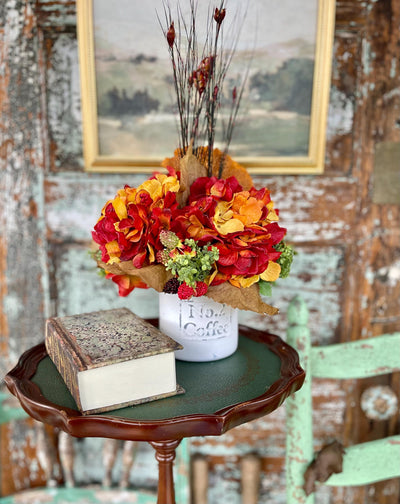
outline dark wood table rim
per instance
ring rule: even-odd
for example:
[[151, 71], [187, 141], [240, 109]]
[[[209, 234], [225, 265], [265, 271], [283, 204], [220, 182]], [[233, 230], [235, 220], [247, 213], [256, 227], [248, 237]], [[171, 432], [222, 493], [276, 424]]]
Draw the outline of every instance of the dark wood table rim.
[[270, 413], [282, 404], [288, 396], [296, 391], [302, 386], [305, 374], [299, 363], [297, 352], [278, 336], [240, 325], [239, 330], [241, 335], [267, 345], [271, 351], [278, 355], [281, 361], [281, 376], [263, 394], [252, 400], [228, 406], [212, 414], [194, 414], [159, 420], [136, 420], [119, 417], [111, 412], [106, 415], [82, 415], [79, 411], [55, 404], [45, 398], [37, 385], [31, 381], [39, 363], [47, 354], [44, 342], [23, 353], [17, 365], [5, 376], [5, 381], [11, 393], [17, 397], [25, 411], [33, 418], [60, 428], [75, 437], [107, 437], [116, 439], [144, 441], [161, 441], [193, 436], [219, 435], [236, 426]]

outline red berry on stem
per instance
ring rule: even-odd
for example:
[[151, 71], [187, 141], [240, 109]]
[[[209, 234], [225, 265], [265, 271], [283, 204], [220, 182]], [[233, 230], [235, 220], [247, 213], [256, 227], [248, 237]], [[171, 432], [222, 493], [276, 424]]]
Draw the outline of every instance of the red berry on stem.
[[202, 281], [196, 283], [196, 291], [195, 296], [198, 297], [205, 295], [208, 289], [208, 285], [204, 282], [200, 282]]
[[221, 9], [215, 8], [214, 17], [214, 19], [218, 25], [222, 25], [221, 24], [225, 17], [226, 13], [226, 9]]
[[167, 41], [170, 48], [172, 48], [174, 43], [175, 37], [175, 35], [174, 22], [172, 22], [167, 32]]
[[184, 282], [179, 286], [178, 291], [178, 297], [182, 300], [190, 299], [195, 293], [194, 289], [188, 285]]

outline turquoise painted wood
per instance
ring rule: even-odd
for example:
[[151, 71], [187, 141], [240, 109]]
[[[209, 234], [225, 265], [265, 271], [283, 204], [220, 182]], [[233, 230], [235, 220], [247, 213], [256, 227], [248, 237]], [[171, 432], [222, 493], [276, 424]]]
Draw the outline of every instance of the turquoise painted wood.
[[395, 333], [351, 342], [320, 347], [311, 347], [311, 362], [312, 376], [317, 377], [340, 379], [346, 379], [365, 378], [390, 373], [399, 370], [400, 364], [400, 333]]
[[10, 395], [8, 392], [4, 392], [0, 391], [0, 425], [10, 422], [12, 420], [27, 418], [28, 416], [22, 408], [18, 406], [17, 407], [10, 405], [7, 401], [7, 399], [10, 399]]
[[357, 486], [397, 477], [400, 477], [400, 435], [396, 435], [374, 441], [369, 442], [356, 445], [346, 448], [342, 473], [333, 474], [325, 484], [332, 486]]
[[186, 438], [181, 441], [181, 442], [177, 449], [177, 453], [174, 468], [175, 496], [176, 504], [190, 504], [190, 440]]
[[[308, 465], [313, 459], [312, 414], [312, 398], [311, 391], [312, 377], [344, 379], [363, 378], [400, 371], [400, 333], [379, 336], [347, 343], [315, 347], [311, 346], [310, 332], [307, 326], [308, 318], [308, 310], [303, 300], [298, 296], [292, 300], [288, 310], [288, 326], [287, 335], [288, 343], [295, 347], [299, 353], [301, 364], [306, 372], [306, 381], [302, 388], [286, 401], [287, 415], [287, 445], [286, 466], [287, 504], [313, 504], [315, 495], [306, 496], [302, 488], [304, 483], [303, 476]], [[325, 484], [332, 486], [353, 486], [376, 482], [400, 476], [400, 434], [386, 438], [345, 448], [345, 452], [342, 473], [332, 475]]]
[[286, 429], [287, 433], [286, 440], [286, 472], [287, 504], [306, 503], [304, 504], [313, 504], [313, 496], [306, 497], [302, 488], [303, 484], [303, 476], [308, 464], [313, 458], [312, 424], [311, 419], [312, 415], [311, 372], [310, 352], [311, 346], [310, 332], [308, 326], [308, 312], [306, 304], [297, 296], [290, 304], [288, 310], [288, 319], [287, 342], [298, 350], [301, 364], [306, 374], [305, 382], [300, 390], [286, 400]]
[[107, 501], [107, 504], [156, 504], [157, 500], [156, 496], [150, 493], [143, 492], [139, 493], [130, 491], [107, 490], [91, 488], [42, 488], [44, 489], [29, 490], [21, 492], [16, 495], [0, 498], [0, 504], [64, 504], [68, 503], [81, 504], [103, 504]]

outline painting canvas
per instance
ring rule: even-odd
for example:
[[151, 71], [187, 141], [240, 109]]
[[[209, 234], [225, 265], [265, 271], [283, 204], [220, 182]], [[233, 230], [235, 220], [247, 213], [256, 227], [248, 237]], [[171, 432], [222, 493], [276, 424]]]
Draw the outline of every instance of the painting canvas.
[[[324, 10], [324, 22], [325, 40], [321, 40], [321, 5], [328, 0], [303, 0], [300, 7], [297, 0], [247, 0], [229, 0], [226, 5], [227, 13], [224, 29], [224, 47], [228, 50], [235, 49], [225, 81], [224, 93], [227, 102], [234, 86], [240, 87], [246, 74], [245, 85], [230, 151], [230, 155], [254, 171], [284, 168], [294, 171], [309, 164], [312, 170], [320, 169], [325, 130], [321, 120], [326, 122], [327, 94], [329, 87], [329, 68], [322, 61], [320, 43], [328, 47], [332, 33], [326, 27], [326, 4]], [[160, 23], [165, 23], [163, 0], [115, 0], [81, 0], [80, 17], [81, 71], [84, 67], [93, 69], [83, 82], [82, 100], [87, 119], [84, 123], [84, 147], [92, 152], [89, 157], [85, 154], [87, 168], [140, 170], [156, 166], [178, 146], [178, 127], [171, 64], [166, 41]], [[210, 8], [209, 2], [198, 2], [197, 29], [199, 41], [204, 40]], [[228, 112], [222, 106], [218, 116], [218, 126], [222, 129], [228, 118]], [[189, 1], [181, 1], [180, 6], [186, 19], [190, 18]], [[174, 18], [177, 0], [168, 2]]]

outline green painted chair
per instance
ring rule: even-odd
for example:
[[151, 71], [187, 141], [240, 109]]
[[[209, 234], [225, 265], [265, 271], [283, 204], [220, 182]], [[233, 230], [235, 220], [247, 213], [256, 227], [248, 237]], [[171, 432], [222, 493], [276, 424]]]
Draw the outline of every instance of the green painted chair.
[[[314, 500], [314, 493], [307, 497], [303, 489], [305, 471], [314, 458], [313, 447], [311, 386], [313, 377], [336, 379], [351, 379], [366, 378], [400, 371], [400, 333], [388, 334], [352, 342], [325, 346], [312, 346], [310, 340], [310, 332], [308, 328], [308, 312], [305, 302], [298, 296], [291, 303], [288, 310], [288, 324], [287, 341], [298, 350], [302, 366], [306, 372], [306, 380], [301, 390], [286, 401], [287, 414], [286, 478], [287, 490], [287, 504], [312, 504]], [[331, 475], [323, 484], [333, 486], [357, 486], [400, 477], [400, 434], [344, 448], [342, 471]]]
[[[107, 467], [104, 467], [103, 485], [93, 485], [86, 487], [74, 486], [73, 471], [73, 457], [67, 455], [69, 450], [67, 445], [71, 446], [73, 439], [63, 432], [59, 432], [59, 457], [64, 475], [65, 486], [56, 486], [52, 468], [52, 457], [45, 453], [48, 443], [43, 424], [37, 423], [39, 435], [37, 440], [38, 446], [41, 442], [41, 448], [36, 450], [39, 464], [45, 472], [48, 482], [48, 487], [27, 489], [8, 496], [0, 496], [0, 504], [63, 504], [67, 503], [84, 504], [156, 504], [157, 500], [156, 491], [142, 490], [127, 488], [115, 488], [111, 487], [109, 476], [107, 472]], [[183, 439], [177, 450], [174, 468], [175, 474], [175, 495], [177, 504], [188, 504], [190, 499], [189, 478], [189, 443], [188, 439]], [[25, 420], [28, 416], [7, 391], [0, 391], [0, 425]], [[105, 440], [109, 443], [108, 454], [102, 458], [108, 466], [108, 472], [114, 469], [112, 460], [113, 452], [117, 449], [117, 445], [113, 446], [113, 440]], [[131, 460], [126, 465], [128, 472], [132, 465], [134, 454], [134, 448], [128, 446], [131, 452], [129, 456]], [[129, 479], [129, 474], [125, 474], [125, 478]], [[120, 484], [122, 479], [120, 474]]]

